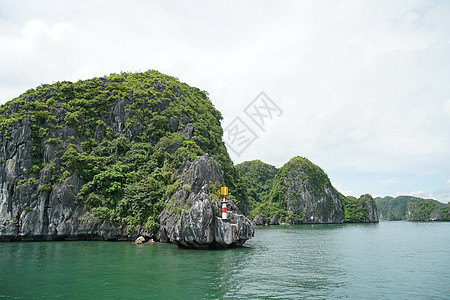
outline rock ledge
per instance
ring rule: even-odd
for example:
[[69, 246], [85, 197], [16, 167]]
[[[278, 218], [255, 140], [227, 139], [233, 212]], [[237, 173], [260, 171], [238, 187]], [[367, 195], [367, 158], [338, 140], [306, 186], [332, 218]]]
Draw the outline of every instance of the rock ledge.
[[207, 156], [196, 157], [192, 163], [188, 163], [175, 175], [180, 181], [179, 187], [175, 192], [166, 202], [166, 207], [160, 215], [160, 228], [157, 234], [160, 240], [175, 243], [180, 247], [202, 249], [237, 247], [241, 246], [254, 235], [254, 228], [252, 222], [240, 212], [236, 205], [230, 200], [229, 206], [228, 219], [220, 219], [220, 204], [218, 200], [213, 200], [208, 193], [209, 184], [216, 182], [223, 183], [223, 177], [220, 165]]

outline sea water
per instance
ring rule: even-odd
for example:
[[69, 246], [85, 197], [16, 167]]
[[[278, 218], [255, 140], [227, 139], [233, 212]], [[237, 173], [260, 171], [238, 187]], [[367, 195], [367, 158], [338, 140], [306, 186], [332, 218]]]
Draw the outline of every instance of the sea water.
[[137, 245], [127, 242], [20, 242], [0, 243], [0, 298], [27, 299], [259, 299], [450, 299], [450, 223], [415, 223], [406, 222], [382, 222], [374, 224], [313, 225], [260, 227], [255, 230], [255, 236], [240, 249], [214, 250], [195, 250], [179, 249], [175, 244], [155, 244]]

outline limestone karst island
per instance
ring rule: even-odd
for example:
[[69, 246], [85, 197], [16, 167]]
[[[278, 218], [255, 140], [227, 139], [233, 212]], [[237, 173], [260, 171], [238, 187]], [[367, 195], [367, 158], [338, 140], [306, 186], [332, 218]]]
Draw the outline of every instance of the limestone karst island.
[[[436, 220], [449, 220], [449, 207], [436, 201], [414, 198], [395, 204], [395, 198], [374, 199], [367, 194], [357, 198], [344, 196], [335, 189], [322, 169], [302, 156], [294, 157], [280, 169], [256, 160], [234, 166], [222, 141], [221, 114], [213, 105], [205, 92], [156, 71], [138, 73], [124, 73], [75, 82], [59, 82], [41, 85], [4, 104], [0, 109], [0, 241], [85, 240], [134, 240], [139, 237], [145, 241], [171, 242], [181, 247], [201, 249], [239, 247], [254, 236], [254, 225], [260, 225], [377, 222], [381, 219]], [[228, 187], [229, 194], [224, 195], [222, 187]], [[221, 215], [224, 207], [227, 215]]]

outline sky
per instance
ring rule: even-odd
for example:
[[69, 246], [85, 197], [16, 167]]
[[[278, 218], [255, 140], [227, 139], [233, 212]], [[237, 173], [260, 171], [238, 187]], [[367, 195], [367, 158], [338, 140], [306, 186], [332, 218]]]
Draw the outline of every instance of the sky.
[[213, 105], [223, 114], [224, 141], [235, 164], [256, 158], [280, 168], [294, 156], [306, 157], [326, 172], [337, 190], [346, 195], [358, 196], [369, 192], [373, 197], [409, 195], [435, 199], [445, 203], [450, 202], [450, 1], [283, 1], [129, 1], [63, 0], [42, 1], [0, 0], [0, 105], [41, 84], [65, 80], [74, 81], [123, 72], [135, 72], [155, 69], [208, 92]]

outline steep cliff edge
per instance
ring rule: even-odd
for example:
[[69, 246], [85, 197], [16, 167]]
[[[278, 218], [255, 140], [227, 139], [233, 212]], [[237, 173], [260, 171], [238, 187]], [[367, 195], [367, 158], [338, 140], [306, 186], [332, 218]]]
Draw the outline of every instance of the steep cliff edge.
[[311, 223], [357, 223], [378, 222], [377, 206], [373, 198], [369, 194], [363, 195], [358, 199], [350, 196], [346, 197], [335, 190], [325, 172], [319, 167], [303, 157], [295, 157], [279, 169], [258, 160], [244, 162], [236, 166], [246, 188], [251, 207], [250, 216], [255, 225], [269, 225]]
[[158, 235], [160, 240], [166, 240], [175, 243], [180, 247], [193, 248], [217, 248], [238, 247], [243, 245], [245, 241], [253, 237], [254, 231], [253, 225], [249, 219], [240, 213], [239, 209], [231, 202], [228, 212], [228, 219], [220, 219], [220, 202], [211, 196], [211, 185], [216, 187], [223, 183], [223, 176], [218, 164], [208, 157], [197, 157], [193, 162], [188, 164], [175, 175], [178, 183], [178, 187], [172, 196], [166, 200], [165, 208], [161, 214], [161, 221]]
[[406, 215], [407, 221], [450, 221], [450, 202], [446, 205], [435, 200], [418, 198], [413, 198], [409, 200], [407, 207]]
[[345, 217], [344, 221], [347, 223], [375, 223], [379, 222], [376, 202], [371, 195], [367, 194], [361, 196], [357, 199], [353, 197], [341, 197], [344, 208]]
[[124, 73], [75, 82], [58, 82], [33, 89], [0, 107], [0, 240], [107, 239], [131, 239], [139, 235], [153, 236], [158, 230], [160, 213], [164, 208], [166, 200], [176, 188], [174, 173], [186, 164], [207, 153], [214, 160], [218, 162], [223, 173], [223, 181], [236, 195], [235, 202], [244, 212], [248, 211], [248, 204], [239, 178], [222, 141], [221, 114], [213, 107], [206, 93], [181, 82], [174, 78], [152, 70], [141, 73]]
[[236, 168], [244, 184], [250, 207], [250, 217], [254, 218], [255, 216], [254, 223], [258, 225], [264, 225], [264, 219], [261, 215], [257, 216], [258, 207], [263, 203], [267, 201], [271, 190], [273, 186], [273, 180], [278, 171], [276, 167], [258, 160], [251, 161], [247, 161], [237, 165]]
[[[344, 212], [339, 193], [335, 190], [326, 174], [318, 167], [305, 158], [301, 157], [294, 157], [276, 172], [269, 195], [266, 200], [257, 205], [252, 211], [251, 215], [256, 224], [273, 224], [286, 223], [290, 224], [315, 223], [344, 223]], [[238, 166], [239, 171], [243, 169]]]
[[393, 197], [387, 196], [382, 198], [381, 197], [377, 197], [374, 199], [377, 205], [379, 217], [380, 220], [395, 221], [402, 220], [406, 220], [406, 213], [408, 201], [416, 197], [410, 196], [401, 196]]

